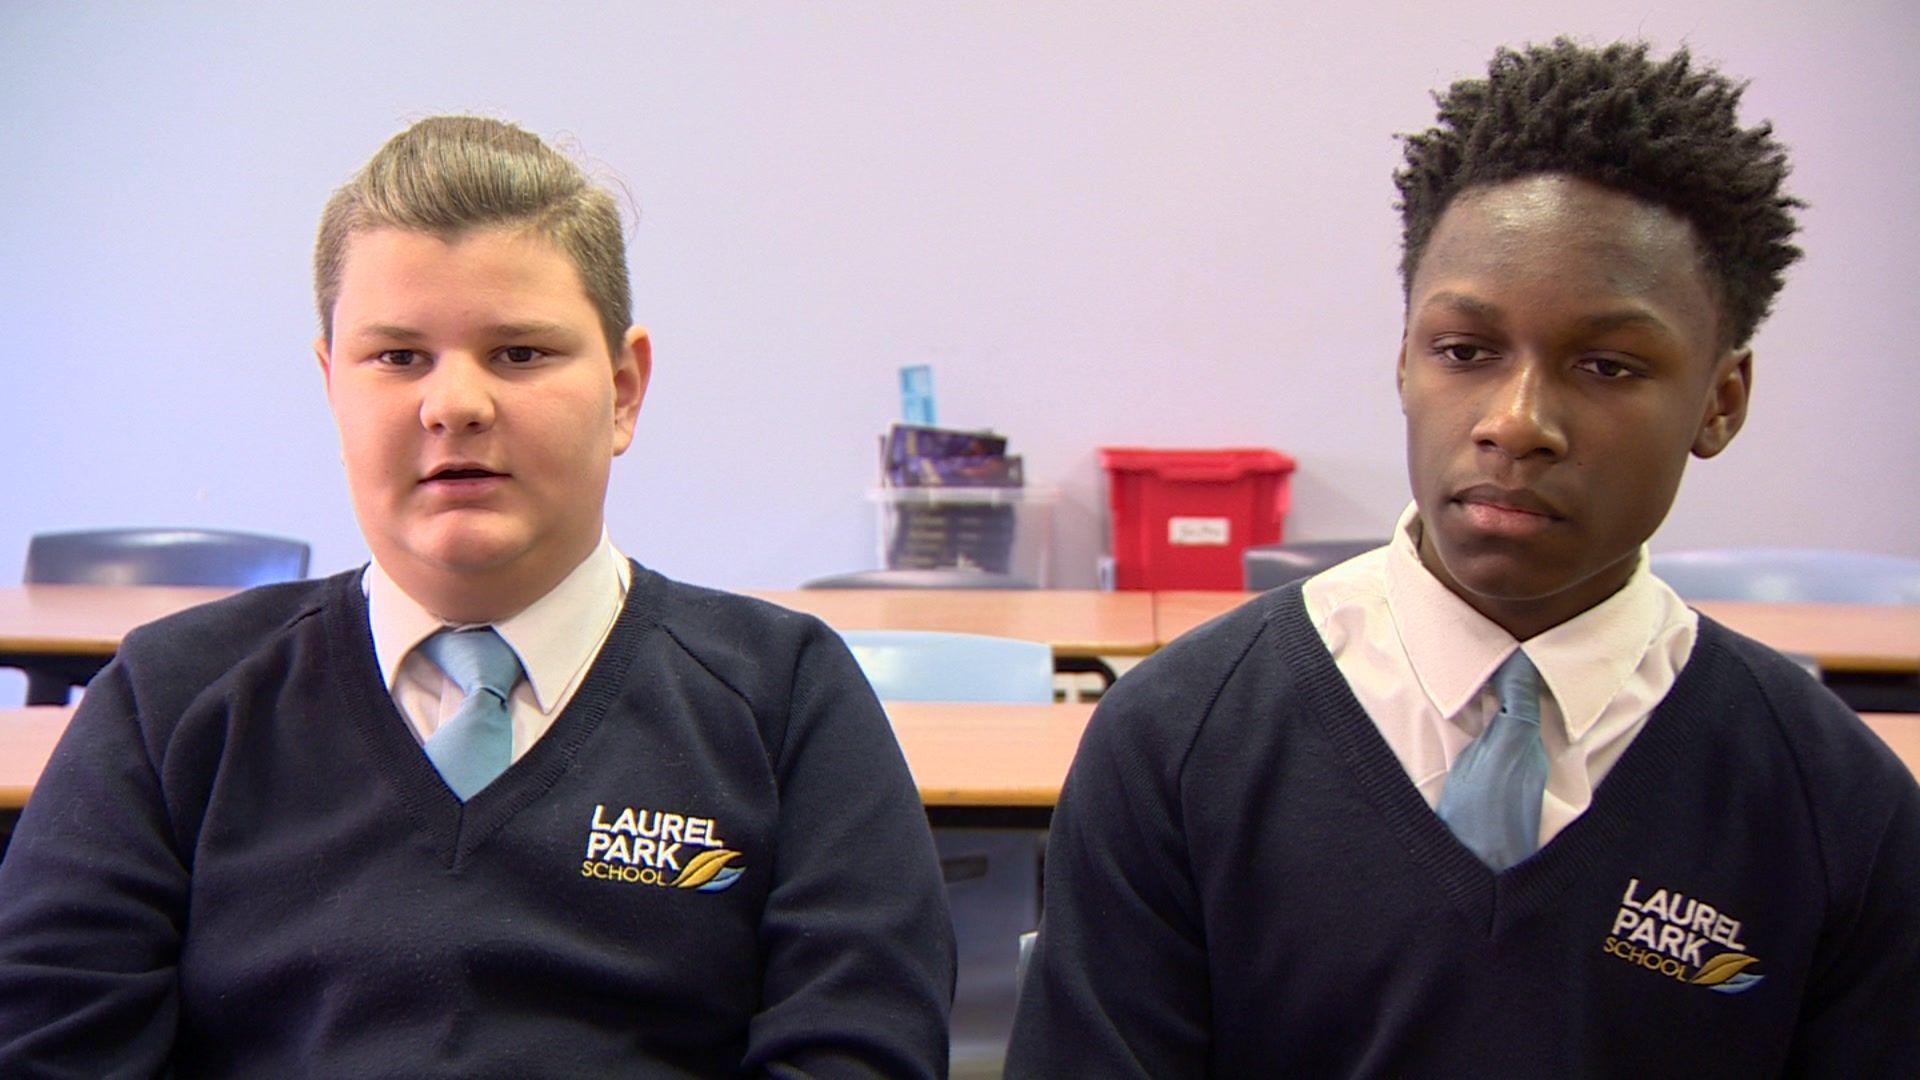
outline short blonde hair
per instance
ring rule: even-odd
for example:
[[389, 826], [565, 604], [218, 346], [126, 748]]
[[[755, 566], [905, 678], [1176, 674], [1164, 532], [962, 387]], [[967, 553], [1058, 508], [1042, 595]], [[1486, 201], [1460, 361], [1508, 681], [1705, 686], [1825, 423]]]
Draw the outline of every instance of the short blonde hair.
[[531, 133], [507, 122], [472, 116], [441, 116], [425, 119], [390, 139], [349, 182], [334, 192], [322, 214], [314, 257], [315, 292], [322, 333], [331, 344], [333, 309], [337, 301], [348, 242], [356, 232], [396, 227], [450, 238], [473, 228], [524, 226], [554, 243], [573, 263], [598, 314], [611, 352], [618, 355], [632, 315], [623, 229], [617, 205], [607, 192], [591, 183], [576, 164]]

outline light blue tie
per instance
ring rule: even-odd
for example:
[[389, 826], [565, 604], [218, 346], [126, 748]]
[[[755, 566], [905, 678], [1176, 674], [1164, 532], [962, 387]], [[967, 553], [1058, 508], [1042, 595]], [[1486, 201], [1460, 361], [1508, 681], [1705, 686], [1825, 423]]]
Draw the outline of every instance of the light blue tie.
[[1536, 666], [1522, 651], [1516, 650], [1495, 672], [1490, 681], [1502, 705], [1483, 733], [1460, 753], [1449, 774], [1436, 811], [1460, 841], [1497, 872], [1519, 862], [1537, 850], [1541, 806], [1547, 771], [1547, 759], [1541, 737], [1539, 707], [1540, 677]]
[[440, 631], [417, 646], [467, 696], [452, 716], [441, 723], [425, 744], [425, 752], [448, 786], [464, 802], [491, 783], [511, 763], [512, 737], [507, 700], [523, 669], [514, 651], [492, 628]]

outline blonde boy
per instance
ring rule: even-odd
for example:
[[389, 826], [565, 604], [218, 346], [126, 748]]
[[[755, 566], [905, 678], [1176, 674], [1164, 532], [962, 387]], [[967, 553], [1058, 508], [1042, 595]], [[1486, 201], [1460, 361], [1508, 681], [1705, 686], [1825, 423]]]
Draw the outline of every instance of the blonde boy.
[[535, 136], [498, 121], [442, 116], [397, 135], [326, 207], [314, 264], [322, 332], [315, 346], [371, 566], [323, 580], [268, 587], [137, 630], [88, 693], [0, 865], [0, 1073], [405, 1076], [675, 1074], [941, 1075], [953, 953], [942, 884], [918, 800], [882, 713], [843, 645], [816, 621], [757, 602], [672, 582], [621, 557], [604, 533], [603, 506], [611, 460], [629, 447], [651, 367], [648, 335], [630, 324], [622, 232], [614, 203]]

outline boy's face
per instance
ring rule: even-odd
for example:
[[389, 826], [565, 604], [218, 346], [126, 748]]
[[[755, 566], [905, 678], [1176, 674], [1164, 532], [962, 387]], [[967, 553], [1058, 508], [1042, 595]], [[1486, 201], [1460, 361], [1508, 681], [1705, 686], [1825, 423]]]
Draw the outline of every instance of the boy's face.
[[636, 326], [614, 357], [573, 263], [544, 237], [518, 229], [475, 229], [448, 240], [423, 232], [379, 228], [351, 238], [332, 319], [333, 342], [316, 341], [357, 517], [374, 556], [403, 589], [437, 615], [458, 621], [490, 621], [508, 617], [540, 597], [583, 560], [599, 540], [611, 459], [628, 448], [651, 367], [647, 335]]
[[1622, 587], [1635, 568], [1638, 551], [1672, 504], [1689, 453], [1708, 458], [1725, 447], [1744, 419], [1750, 376], [1749, 355], [1722, 347], [1718, 304], [1689, 225], [1663, 208], [1572, 178], [1547, 174], [1466, 192], [1444, 212], [1414, 273], [1398, 374], [1413, 491], [1422, 522], [1421, 558], [1437, 577], [1481, 612], [1522, 640], [1585, 611]]

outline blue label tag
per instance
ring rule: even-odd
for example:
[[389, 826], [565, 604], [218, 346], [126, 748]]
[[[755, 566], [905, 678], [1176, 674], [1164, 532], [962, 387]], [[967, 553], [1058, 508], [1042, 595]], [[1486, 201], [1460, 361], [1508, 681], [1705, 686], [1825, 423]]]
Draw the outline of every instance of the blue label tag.
[[903, 422], [909, 424], [931, 426], [936, 424], [931, 367], [926, 364], [900, 367], [900, 382]]

